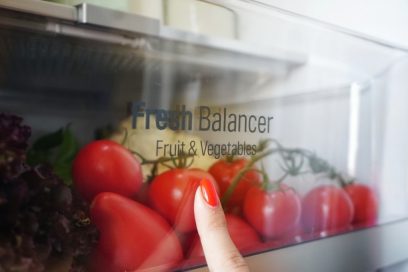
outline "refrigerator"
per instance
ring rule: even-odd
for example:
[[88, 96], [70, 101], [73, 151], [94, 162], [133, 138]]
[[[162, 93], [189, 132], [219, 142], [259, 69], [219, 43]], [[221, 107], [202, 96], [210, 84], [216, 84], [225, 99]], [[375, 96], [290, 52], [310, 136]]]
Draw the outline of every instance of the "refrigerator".
[[397, 45], [293, 13], [253, 0], [53, 0], [0, 0], [0, 271], [208, 271], [194, 217], [194, 195], [202, 180], [207, 180], [216, 188], [231, 237], [252, 271], [383, 271], [408, 259], [408, 121], [407, 94], [408, 50]]

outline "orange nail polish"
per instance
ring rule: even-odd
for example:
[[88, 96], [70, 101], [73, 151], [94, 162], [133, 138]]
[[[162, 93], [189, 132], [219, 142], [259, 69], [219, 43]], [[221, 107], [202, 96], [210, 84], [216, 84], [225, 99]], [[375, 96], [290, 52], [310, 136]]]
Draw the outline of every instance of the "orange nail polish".
[[203, 196], [203, 197], [210, 206], [215, 207], [218, 205], [219, 201], [218, 197], [217, 192], [213, 184], [207, 179], [202, 179], [200, 183], [201, 192]]

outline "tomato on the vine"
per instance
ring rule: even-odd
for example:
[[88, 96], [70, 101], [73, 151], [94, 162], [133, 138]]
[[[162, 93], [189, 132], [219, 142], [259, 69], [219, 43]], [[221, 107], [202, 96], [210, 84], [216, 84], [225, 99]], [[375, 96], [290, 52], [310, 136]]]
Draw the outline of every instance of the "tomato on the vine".
[[[225, 215], [228, 231], [233, 242], [239, 251], [244, 254], [261, 247], [261, 242], [259, 237], [255, 230], [246, 222], [240, 218], [234, 215], [230, 214]], [[189, 258], [195, 258], [204, 256], [203, 250], [199, 236], [197, 234], [193, 241], [191, 250], [190, 251]]]
[[99, 140], [90, 143], [81, 149], [74, 160], [72, 169], [74, 186], [84, 198], [90, 202], [98, 193], [105, 192], [112, 192], [129, 197], [134, 196], [139, 190], [142, 185], [142, 176], [140, 164], [132, 153], [118, 143], [108, 140]]
[[361, 184], [353, 183], [345, 186], [344, 189], [350, 197], [354, 207], [354, 216], [352, 222], [354, 224], [358, 224], [371, 225], [375, 223], [377, 219], [378, 215], [378, 200], [376, 195], [373, 189], [367, 185]]
[[277, 184], [270, 189], [259, 187], [254, 187], [249, 190], [246, 196], [244, 204], [244, 215], [248, 222], [264, 237], [270, 239], [276, 239], [281, 237], [296, 228], [301, 215], [301, 202], [300, 198], [294, 189], [282, 184]]
[[194, 198], [196, 190], [200, 182], [204, 178], [212, 182], [216, 187], [218, 187], [213, 177], [208, 173], [199, 169], [173, 168], [160, 174], [154, 178], [150, 186], [148, 193], [151, 206], [169, 221], [179, 232], [187, 232], [194, 231], [196, 228], [194, 216]]
[[[208, 170], [210, 174], [214, 177], [217, 182], [220, 189], [220, 194], [222, 198], [231, 184], [232, 180], [237, 173], [249, 163], [247, 159], [241, 158], [237, 159], [233, 159], [230, 161], [226, 159], [219, 160], [212, 165]], [[238, 185], [237, 185], [228, 201], [225, 205], [228, 208], [237, 207], [242, 208], [245, 196], [249, 189], [253, 187], [258, 185], [261, 181], [260, 175], [255, 169], [247, 172], [244, 175], [239, 181]]]
[[302, 223], [303, 227], [306, 232], [335, 231], [342, 230], [348, 227], [352, 221], [354, 213], [354, 208], [351, 200], [347, 193], [343, 189], [333, 185], [322, 185], [311, 190], [304, 198], [302, 204]]

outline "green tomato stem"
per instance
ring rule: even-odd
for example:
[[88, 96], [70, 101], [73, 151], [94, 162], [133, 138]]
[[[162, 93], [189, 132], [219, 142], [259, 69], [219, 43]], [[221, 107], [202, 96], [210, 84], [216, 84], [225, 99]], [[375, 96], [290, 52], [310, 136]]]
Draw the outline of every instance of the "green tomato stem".
[[232, 155], [228, 155], [225, 157], [225, 161], [229, 163], [232, 163], [234, 161], [235, 157], [235, 155], [234, 155], [230, 154]]
[[221, 202], [224, 207], [228, 202], [232, 195], [235, 189], [238, 185], [243, 176], [249, 171], [254, 169], [251, 169], [254, 164], [258, 161], [280, 150], [280, 148], [276, 149], [272, 149], [265, 151], [265, 152], [258, 155], [254, 155], [246, 166], [241, 169], [234, 177], [232, 180], [230, 185], [221, 199]]
[[290, 173], [286, 173], [276, 181], [272, 183], [268, 181], [266, 182], [264, 181], [261, 187], [265, 191], [276, 191], [280, 190], [280, 185], [283, 181], [289, 174]]

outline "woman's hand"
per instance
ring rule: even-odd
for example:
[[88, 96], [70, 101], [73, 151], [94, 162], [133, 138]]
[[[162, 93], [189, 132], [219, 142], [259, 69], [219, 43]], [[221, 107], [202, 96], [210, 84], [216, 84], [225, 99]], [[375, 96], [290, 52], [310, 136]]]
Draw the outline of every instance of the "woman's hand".
[[220, 271], [227, 272], [231, 271], [238, 272], [246, 272], [250, 270], [243, 258], [233, 243], [229, 235], [226, 224], [225, 216], [216, 191], [212, 183], [204, 178], [200, 183], [195, 195], [194, 210], [196, 224], [209, 270], [215, 272]]

